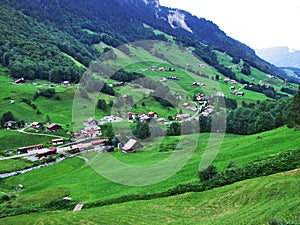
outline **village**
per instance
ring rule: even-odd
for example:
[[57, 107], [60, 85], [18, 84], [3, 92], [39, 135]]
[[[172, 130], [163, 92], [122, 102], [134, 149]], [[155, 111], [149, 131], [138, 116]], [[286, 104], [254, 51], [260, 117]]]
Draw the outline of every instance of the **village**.
[[[72, 132], [67, 131], [67, 135], [72, 137], [68, 138], [58, 135], [52, 139], [51, 143], [43, 144], [38, 144], [30, 146], [24, 146], [17, 149], [19, 156], [24, 155], [30, 155], [30, 159], [35, 160], [42, 160], [48, 157], [56, 154], [73, 155], [84, 152], [93, 151], [104, 153], [105, 152], [111, 153], [118, 149], [124, 154], [133, 153], [144, 148], [137, 137], [128, 137], [127, 142], [121, 143], [113, 145], [107, 141], [107, 137], [103, 136], [101, 128], [102, 124], [111, 123], [127, 122], [132, 123], [141, 122], [141, 123], [153, 120], [158, 123], [168, 126], [173, 123], [182, 123], [186, 121], [193, 121], [198, 122], [200, 115], [207, 117], [214, 113], [214, 106], [210, 104], [210, 100], [216, 97], [224, 97], [228, 95], [218, 91], [215, 96], [207, 96], [203, 93], [198, 92], [190, 103], [181, 101], [181, 108], [175, 116], [161, 117], [156, 111], [142, 112], [123, 112], [122, 115], [115, 116], [109, 115], [97, 120], [94, 118], [88, 118], [80, 131]], [[62, 125], [54, 123], [48, 123], [44, 124], [40, 122], [34, 121], [28, 125], [26, 122], [24, 126], [27, 126], [29, 132], [34, 133], [38, 132], [47, 135], [53, 135], [64, 130]], [[236, 95], [242, 98], [245, 94], [242, 90], [246, 86], [237, 87], [238, 81], [228, 78], [220, 78], [218, 79], [226, 84], [231, 83], [229, 95]], [[173, 73], [177, 71], [173, 68], [168, 68], [152, 66], [148, 67], [148, 71], [157, 71], [163, 73]], [[4, 128], [10, 130], [18, 130], [20, 126], [17, 121], [5, 121]], [[176, 82], [180, 80], [177, 76], [169, 75], [161, 77], [160, 82], [166, 82], [171, 81]], [[206, 84], [195, 81], [189, 85], [194, 88], [205, 88]], [[13, 84], [22, 85], [27, 83], [24, 78], [16, 79]], [[126, 82], [112, 82], [111, 87], [118, 87], [125, 86]], [[72, 84], [68, 81], [64, 81], [59, 84], [64, 87], [70, 87]], [[266, 75], [270, 79], [276, 79], [276, 76], [270, 75]], [[12, 151], [8, 151], [7, 156], [12, 157], [19, 157], [17, 156], [11, 156]], [[197, 67], [204, 69], [207, 65], [201, 64]], [[263, 82], [261, 85], [270, 85]]]

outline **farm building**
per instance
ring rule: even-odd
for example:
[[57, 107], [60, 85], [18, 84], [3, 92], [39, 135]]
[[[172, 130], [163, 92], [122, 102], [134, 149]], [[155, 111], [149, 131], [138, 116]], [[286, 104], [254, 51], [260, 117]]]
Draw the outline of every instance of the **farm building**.
[[69, 87], [71, 85], [69, 81], [63, 81], [63, 85], [67, 87]]
[[52, 142], [53, 145], [59, 145], [64, 143], [64, 139], [53, 139]]
[[4, 127], [7, 129], [17, 129], [18, 127], [17, 122], [15, 121], [8, 121], [4, 123]]
[[44, 127], [43, 123], [38, 122], [34, 122], [31, 124], [31, 128], [36, 129], [43, 129]]
[[188, 119], [192, 116], [191, 115], [186, 113], [187, 114], [179, 114], [176, 116], [176, 120], [181, 121]]
[[114, 152], [114, 146], [105, 146], [104, 148], [106, 152]]
[[150, 118], [157, 118], [157, 113], [155, 112], [149, 112], [148, 115]]
[[98, 139], [93, 141], [90, 143], [94, 146], [100, 145], [104, 145], [106, 141], [105, 139]]
[[122, 151], [129, 152], [133, 152], [137, 150], [143, 149], [143, 145], [138, 141], [133, 139], [131, 139], [122, 147]]
[[58, 153], [57, 152], [57, 148], [55, 147], [50, 147], [49, 149], [45, 148], [47, 149], [42, 149], [37, 151], [36, 156], [39, 158], [46, 157], [50, 155]]
[[134, 120], [135, 118], [135, 113], [131, 112], [127, 113], [127, 117], [126, 115], [127, 120]]
[[117, 86], [124, 86], [125, 84], [125, 82], [114, 82], [112, 85], [116, 87]]
[[42, 149], [44, 146], [43, 144], [36, 144], [38, 145], [29, 146], [18, 148], [18, 152], [19, 154], [22, 153], [27, 153], [31, 151], [38, 150]]
[[62, 130], [62, 126], [57, 124], [51, 124], [47, 126], [47, 130], [53, 132], [59, 131]]
[[24, 78], [23, 77], [14, 81], [15, 84], [25, 84], [26, 83]]

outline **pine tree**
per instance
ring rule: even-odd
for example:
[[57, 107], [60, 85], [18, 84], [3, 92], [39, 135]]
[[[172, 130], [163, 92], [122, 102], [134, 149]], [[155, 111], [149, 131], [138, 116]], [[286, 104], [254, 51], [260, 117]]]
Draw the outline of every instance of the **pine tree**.
[[300, 86], [298, 90], [298, 91], [294, 96], [293, 101], [291, 105], [290, 112], [288, 118], [288, 122], [287, 124], [289, 128], [294, 128], [292, 127], [300, 126]]

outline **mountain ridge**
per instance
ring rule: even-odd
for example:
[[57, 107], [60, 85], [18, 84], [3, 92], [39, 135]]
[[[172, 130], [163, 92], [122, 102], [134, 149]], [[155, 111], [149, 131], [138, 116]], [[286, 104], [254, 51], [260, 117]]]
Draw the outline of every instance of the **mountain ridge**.
[[[151, 29], [146, 28], [142, 25], [145, 23], [156, 29], [171, 35], [177, 40], [187, 46], [201, 48], [203, 59], [207, 58], [209, 63], [215, 61], [216, 57], [212, 51], [214, 49], [225, 52], [238, 60], [242, 59], [254, 67], [266, 73], [275, 74], [284, 78], [285, 74], [284, 71], [257, 57], [254, 50], [242, 43], [227, 36], [225, 32], [219, 29], [217, 25], [210, 21], [203, 18], [199, 18], [183, 10], [177, 9], [173, 9], [161, 6], [157, 0], [146, 1], [142, 0], [110, 0], [112, 1], [104, 0], [99, 1], [93, 0], [89, 0], [84, 2], [77, 0], [68, 1], [64, 0], [59, 1], [31, 0], [18, 1], [14, 0], [6, 0], [3, 4], [47, 26], [53, 26], [70, 36], [69, 40], [57, 41], [54, 45], [86, 66], [93, 60], [100, 55], [95, 52], [91, 51], [90, 47], [102, 41], [110, 46], [115, 47], [127, 43], [139, 40], [146, 40], [163, 38], [161, 36], [155, 35]], [[74, 38], [80, 42], [81, 47], [78, 50], [79, 42], [75, 45], [70, 41]], [[81, 49], [89, 49], [90, 54], [81, 51]], [[199, 44], [200, 42], [208, 46], [205, 48]], [[85, 32], [84, 30], [90, 30], [90, 33]], [[79, 50], [80, 54], [76, 54]]]

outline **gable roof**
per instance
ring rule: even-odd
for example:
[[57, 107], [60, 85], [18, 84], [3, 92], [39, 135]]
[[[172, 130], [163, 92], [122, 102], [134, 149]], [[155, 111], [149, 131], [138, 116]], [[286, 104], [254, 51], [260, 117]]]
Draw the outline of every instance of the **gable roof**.
[[134, 139], [130, 139], [124, 146], [122, 149], [126, 151], [128, 150], [135, 149], [142, 149], [143, 147], [143, 145], [138, 142], [138, 141]]

